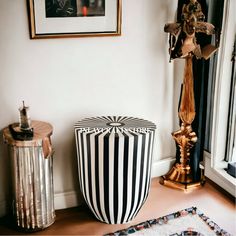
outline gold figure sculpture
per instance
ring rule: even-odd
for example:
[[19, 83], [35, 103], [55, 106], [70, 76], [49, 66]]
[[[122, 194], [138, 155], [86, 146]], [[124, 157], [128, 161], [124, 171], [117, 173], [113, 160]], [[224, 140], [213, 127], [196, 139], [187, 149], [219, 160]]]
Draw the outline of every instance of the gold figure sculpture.
[[208, 45], [203, 47], [197, 42], [196, 33], [203, 33], [209, 35], [215, 34], [215, 30], [213, 25], [204, 21], [205, 19], [200, 3], [196, 0], [189, 0], [188, 4], [183, 5], [180, 23], [169, 23], [165, 25], [164, 30], [165, 32], [169, 33], [170, 37], [169, 41], [170, 45], [169, 51], [170, 55], [170, 60], [176, 58], [185, 58], [184, 76], [180, 106], [178, 115], [182, 123], [179, 130], [172, 133], [173, 137], [180, 149], [180, 157], [169, 172], [160, 178], [160, 183], [169, 186], [180, 189], [187, 189], [201, 185], [205, 182], [203, 176], [200, 182], [196, 182], [193, 181], [191, 169], [189, 162], [190, 162], [190, 149], [194, 146], [197, 141], [197, 135], [192, 129], [191, 125], [195, 117], [195, 107], [193, 83], [192, 57], [208, 59], [216, 50], [218, 46]]

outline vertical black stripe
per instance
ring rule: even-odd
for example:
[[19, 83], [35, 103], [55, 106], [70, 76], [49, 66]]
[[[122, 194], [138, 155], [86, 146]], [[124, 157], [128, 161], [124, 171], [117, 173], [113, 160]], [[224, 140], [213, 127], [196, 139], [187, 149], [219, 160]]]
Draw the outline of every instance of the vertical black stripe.
[[78, 146], [79, 142], [79, 130], [76, 130], [76, 138], [77, 148], [76, 146], [77, 152], [77, 157], [78, 167], [79, 183], [81, 192], [82, 194], [82, 182], [81, 175], [81, 171], [82, 165], [81, 167], [81, 162], [80, 158], [83, 158], [81, 157], [80, 156], [80, 147]]
[[107, 218], [109, 222], [110, 223], [111, 223], [110, 219], [109, 204], [109, 138], [110, 134], [109, 133], [104, 136], [104, 170], [104, 201], [105, 211]]
[[114, 153], [114, 181], [113, 185], [114, 191], [114, 222], [117, 222], [118, 214], [118, 194], [119, 196], [118, 187], [118, 164], [119, 144], [119, 137], [117, 133], [115, 135]]
[[136, 214], [137, 214], [140, 207], [140, 205], [139, 207], [141, 200], [142, 202], [141, 195], [142, 197], [143, 181], [143, 172], [144, 168], [145, 156], [145, 150], [146, 136], [145, 134], [141, 134], [143, 135], [142, 140], [141, 156], [140, 171], [140, 177], [139, 192], [138, 203], [136, 208], [134, 212], [134, 216], [136, 216]]
[[106, 221], [105, 220], [103, 217], [103, 215], [101, 209], [100, 200], [100, 196], [99, 192], [100, 190], [99, 185], [100, 187], [99, 182], [99, 153], [98, 155], [99, 151], [99, 141], [98, 143], [99, 134], [95, 136], [95, 171], [94, 169], [95, 173], [95, 181], [96, 195], [97, 207], [100, 214], [101, 218], [102, 221]]
[[127, 185], [128, 179], [128, 165], [129, 159], [128, 161], [129, 145], [129, 136], [124, 133], [123, 132], [124, 138], [124, 155], [123, 172], [123, 210], [121, 218], [121, 223], [122, 221], [123, 223], [126, 212], [127, 206], [127, 199], [128, 183]]
[[82, 193], [84, 197], [84, 198], [87, 203], [88, 204], [86, 192], [85, 183], [86, 176], [85, 175], [85, 167], [84, 158], [86, 158], [85, 155], [84, 150], [84, 146], [83, 133], [80, 133], [81, 145], [82, 156], [81, 161], [82, 161], [81, 166], [81, 175], [83, 178], [83, 184], [82, 184], [83, 186]]
[[91, 170], [92, 172], [91, 167], [92, 167], [91, 160], [91, 146], [90, 139], [91, 133], [89, 133], [86, 135], [87, 149], [87, 174], [88, 190], [89, 191], [88, 194], [87, 198], [88, 197], [90, 201], [90, 206], [92, 209], [97, 218], [99, 218], [95, 210], [94, 206], [92, 191], [92, 179]]
[[147, 158], [146, 163], [147, 161], [146, 170], [145, 182], [144, 191], [144, 197], [142, 205], [145, 202], [146, 200], [147, 195], [150, 182], [149, 181], [150, 177], [149, 179], [150, 175], [149, 177], [150, 172], [149, 174], [150, 170], [151, 172], [150, 167], [149, 169], [151, 162], [150, 164], [151, 160], [150, 149], [152, 138], [152, 136], [151, 133], [147, 134], [148, 136], [149, 134], [149, 140], [148, 144], [145, 145], [148, 145], [148, 149]]
[[136, 180], [137, 172], [137, 159], [138, 143], [138, 136], [134, 134], [133, 133], [134, 139], [133, 156], [133, 162], [132, 179], [132, 194], [133, 192], [132, 196], [131, 207], [130, 212], [128, 216], [127, 221], [131, 220], [133, 216], [134, 215], [131, 215], [132, 212], [134, 207], [135, 195]]

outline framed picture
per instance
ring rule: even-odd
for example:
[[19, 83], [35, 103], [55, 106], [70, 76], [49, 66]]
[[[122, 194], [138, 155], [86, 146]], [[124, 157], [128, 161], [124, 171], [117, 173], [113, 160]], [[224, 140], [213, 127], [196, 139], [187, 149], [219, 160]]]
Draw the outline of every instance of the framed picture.
[[117, 36], [121, 35], [121, 0], [26, 0], [28, 1], [30, 32], [31, 39], [50, 38], [74, 37], [97, 36]]

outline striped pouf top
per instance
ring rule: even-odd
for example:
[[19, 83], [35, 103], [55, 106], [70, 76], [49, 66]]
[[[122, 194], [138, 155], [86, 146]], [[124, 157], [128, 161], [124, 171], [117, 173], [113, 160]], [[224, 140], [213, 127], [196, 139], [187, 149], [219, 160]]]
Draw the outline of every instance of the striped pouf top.
[[154, 135], [156, 126], [152, 122], [145, 120], [131, 117], [117, 116], [102, 116], [83, 119], [75, 124], [75, 133], [77, 152], [79, 180], [81, 191], [87, 204], [97, 219], [110, 224], [117, 224], [126, 223], [132, 220], [137, 214], [147, 198], [149, 191], [150, 183], [152, 154]]

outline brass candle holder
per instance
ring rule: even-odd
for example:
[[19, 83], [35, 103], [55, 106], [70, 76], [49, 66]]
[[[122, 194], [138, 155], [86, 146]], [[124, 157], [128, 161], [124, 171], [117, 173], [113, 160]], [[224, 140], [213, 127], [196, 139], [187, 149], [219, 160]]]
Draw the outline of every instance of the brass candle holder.
[[197, 141], [197, 135], [192, 129], [191, 125], [195, 117], [195, 106], [193, 82], [193, 78], [192, 63], [193, 57], [207, 59], [216, 51], [217, 47], [212, 45], [207, 45], [203, 47], [197, 43], [196, 33], [204, 33], [208, 35], [211, 35], [215, 33], [214, 27], [211, 23], [204, 22], [205, 17], [202, 11], [201, 5], [195, 0], [189, 0], [189, 3], [183, 5], [181, 17], [181, 22], [165, 24], [164, 31], [170, 34], [170, 47], [169, 51], [170, 55], [170, 59], [179, 58], [185, 59], [184, 76], [180, 106], [178, 115], [182, 123], [180, 129], [172, 133], [173, 137], [180, 149], [180, 158], [177, 159], [175, 164], [167, 174], [161, 177], [160, 183], [171, 187], [184, 190], [203, 185], [205, 181], [202, 173], [200, 181], [196, 182], [193, 180], [191, 167], [190, 166], [190, 149], [194, 146]]

